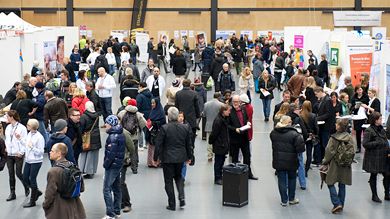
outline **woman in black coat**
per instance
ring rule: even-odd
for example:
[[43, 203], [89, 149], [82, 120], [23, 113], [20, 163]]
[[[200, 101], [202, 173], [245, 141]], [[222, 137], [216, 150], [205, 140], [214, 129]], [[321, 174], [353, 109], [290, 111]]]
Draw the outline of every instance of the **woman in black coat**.
[[173, 72], [176, 76], [181, 76], [185, 75], [186, 69], [186, 61], [180, 50], [177, 50], [175, 56], [172, 60]]
[[371, 173], [369, 181], [370, 186], [372, 193], [372, 201], [377, 202], [382, 202], [379, 198], [377, 194], [377, 177], [378, 173], [382, 174], [384, 177], [383, 183], [385, 192], [385, 200], [390, 200], [390, 193], [389, 189], [390, 185], [390, 179], [389, 175], [390, 171], [390, 166], [389, 162], [390, 156], [390, 149], [389, 144], [386, 137], [386, 132], [382, 126], [382, 115], [378, 112], [373, 112], [369, 119], [370, 127], [364, 132], [363, 146], [365, 149], [365, 153], [363, 163], [363, 170]]
[[29, 119], [32, 118], [36, 111], [38, 107], [38, 104], [34, 101], [30, 99], [27, 99], [27, 95], [25, 91], [21, 90], [19, 90], [16, 95], [16, 99], [12, 102], [12, 104], [10, 108], [12, 110], [16, 110], [18, 113], [20, 117], [20, 123], [26, 126]]
[[322, 54], [321, 57], [321, 61], [318, 67], [318, 76], [322, 79], [324, 83], [323, 83], [325, 86], [325, 82], [328, 87], [330, 86], [329, 80], [328, 63], [326, 59], [326, 55], [324, 54]]
[[215, 184], [222, 185], [222, 168], [227, 154], [229, 150], [229, 132], [227, 124], [228, 123], [227, 119], [230, 114], [230, 105], [224, 104], [221, 108], [218, 115], [214, 121], [213, 124], [211, 133], [209, 137], [209, 142], [213, 147], [213, 153], [215, 154], [214, 165], [214, 179]]
[[101, 143], [99, 125], [99, 114], [95, 111], [93, 102], [89, 101], [85, 104], [86, 111], [83, 114], [80, 119], [80, 126], [82, 134], [87, 133], [85, 132], [90, 132], [90, 150], [85, 150], [80, 154], [79, 159], [79, 167], [82, 172], [86, 174], [83, 178], [93, 178], [93, 176], [97, 170], [99, 154], [99, 150], [101, 147]]
[[374, 89], [369, 89], [368, 91], [369, 103], [368, 105], [364, 104], [361, 105], [367, 110], [367, 114], [368, 116], [374, 112], [381, 112], [381, 103], [379, 99], [377, 97], [377, 91]]
[[[363, 104], [368, 105], [369, 103], [369, 98], [367, 94], [363, 92], [363, 90], [359, 84], [355, 88], [355, 93], [351, 100], [351, 113], [352, 111], [354, 115], [357, 115], [359, 110], [360, 106], [363, 106]], [[356, 132], [357, 152], [355, 153], [360, 153], [361, 151], [361, 137], [363, 130], [362, 125], [366, 123], [366, 119], [360, 119], [358, 120], [353, 120], [353, 126]]]

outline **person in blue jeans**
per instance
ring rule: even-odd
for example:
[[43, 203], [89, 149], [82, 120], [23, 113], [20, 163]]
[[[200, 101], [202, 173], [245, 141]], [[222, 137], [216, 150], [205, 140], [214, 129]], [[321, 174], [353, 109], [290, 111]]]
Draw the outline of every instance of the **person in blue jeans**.
[[[120, 126], [118, 118], [114, 115], [111, 115], [106, 118], [105, 122], [106, 132], [108, 135], [105, 146], [104, 162], [103, 166], [105, 170], [104, 177], [103, 193], [106, 206], [106, 215], [103, 219], [110, 219], [120, 217], [121, 211], [121, 203], [122, 197], [121, 190], [120, 175], [121, 169], [123, 165], [125, 153], [125, 138], [123, 134], [123, 130], [122, 126]], [[112, 197], [112, 193], [115, 195]]]
[[264, 70], [262, 74], [260, 75], [258, 85], [260, 92], [260, 99], [262, 100], [263, 104], [263, 110], [265, 119], [264, 121], [268, 122], [271, 110], [271, 102], [274, 97], [273, 92], [276, 86], [276, 82], [274, 77], [272, 75], [271, 76], [267, 70]]
[[[331, 201], [333, 205], [331, 212], [335, 214], [340, 212], [343, 210], [345, 203], [346, 189], [346, 185], [352, 185], [352, 172], [351, 165], [355, 152], [355, 148], [353, 140], [351, 134], [347, 133], [349, 121], [346, 119], [338, 119], [336, 122], [336, 133], [332, 135], [329, 141], [325, 151], [325, 156], [322, 161], [322, 165], [329, 165], [327, 176], [325, 182], [328, 186], [330, 194]], [[339, 165], [340, 161], [339, 157], [345, 157], [347, 156], [339, 153], [347, 153], [349, 151], [352, 158], [349, 164]], [[338, 184], [339, 191], [337, 192], [335, 185], [337, 182]]]
[[299, 163], [298, 172], [298, 179], [300, 187], [302, 190], [306, 190], [306, 186], [305, 169], [303, 153], [299, 153], [298, 156]]
[[299, 200], [295, 196], [296, 183], [297, 171], [299, 165], [298, 154], [305, 152], [305, 145], [303, 137], [292, 125], [292, 121], [290, 116], [281, 116], [280, 122], [277, 123], [274, 129], [270, 134], [272, 145], [272, 149], [273, 157], [272, 166], [276, 171], [278, 179], [278, 185], [279, 191], [281, 198], [281, 206], [286, 207], [288, 202], [291, 205], [299, 204]]

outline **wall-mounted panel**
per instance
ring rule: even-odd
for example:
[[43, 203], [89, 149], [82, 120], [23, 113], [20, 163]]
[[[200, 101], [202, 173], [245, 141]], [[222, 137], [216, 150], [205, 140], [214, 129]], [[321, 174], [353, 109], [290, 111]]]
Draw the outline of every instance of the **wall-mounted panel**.
[[117, 12], [95, 13], [84, 13], [80, 11], [75, 11], [74, 13], [75, 17], [74, 24], [76, 26], [82, 25], [86, 25], [88, 30], [93, 30], [93, 38], [100, 40], [105, 39], [109, 36], [112, 30], [130, 30], [131, 18], [132, 12]]
[[390, 0], [362, 0], [362, 7], [375, 7], [379, 8], [386, 7], [390, 7]]
[[210, 8], [211, 2], [211, 0], [148, 0], [148, 8]]
[[[328, 29], [333, 28], [333, 18], [332, 14], [325, 14], [321, 12], [292, 12], [286, 11], [280, 12], [251, 12], [248, 14], [229, 14], [226, 12], [218, 12], [218, 29], [223, 30], [235, 30], [238, 32], [242, 30], [253, 30], [255, 34], [257, 30], [280, 30], [287, 26], [322, 26], [323, 29]], [[263, 18], [271, 18], [269, 19], [261, 19]]]
[[[66, 0], [22, 0], [21, 2], [21, 6], [24, 7], [52, 7], [59, 8], [57, 7], [64, 8], [66, 7]], [[14, 0], [17, 1], [19, 0]], [[0, 0], [2, 1], [4, 0]]]
[[[308, 8], [325, 7], [327, 8], [332, 7], [336, 8], [341, 7], [354, 7], [354, 0], [296, 0], [241, 0], [218, 0], [218, 7], [223, 8], [295, 8], [299, 7]], [[372, 1], [368, 0], [366, 1]]]
[[133, 0], [74, 0], [74, 7], [77, 8], [129, 8], [133, 7]]
[[[148, 30], [150, 35], [155, 38], [155, 44], [159, 42], [157, 42], [158, 31], [168, 31], [170, 39], [174, 38], [174, 30], [193, 30], [195, 34], [199, 31], [205, 32], [207, 36], [207, 40], [210, 41], [210, 23], [211, 25], [210, 16], [210, 12], [202, 12], [198, 14], [180, 14], [177, 12], [147, 12], [145, 22], [145, 30]], [[194, 38], [189, 38], [190, 48], [194, 48]], [[182, 45], [181, 41], [179, 36], [179, 39], [175, 39], [176, 45], [181, 47]]]
[[34, 13], [34, 11], [22, 11], [22, 18], [28, 22], [34, 25], [39, 26], [66, 26], [66, 12], [64, 11], [59, 11], [52, 13]]

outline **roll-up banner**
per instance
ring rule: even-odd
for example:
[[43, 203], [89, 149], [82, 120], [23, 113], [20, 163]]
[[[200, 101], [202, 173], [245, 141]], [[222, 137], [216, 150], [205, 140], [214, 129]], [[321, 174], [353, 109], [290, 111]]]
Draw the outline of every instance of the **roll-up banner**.
[[145, 18], [146, 14], [147, 0], [134, 0], [133, 9], [131, 26], [131, 30], [144, 27]]

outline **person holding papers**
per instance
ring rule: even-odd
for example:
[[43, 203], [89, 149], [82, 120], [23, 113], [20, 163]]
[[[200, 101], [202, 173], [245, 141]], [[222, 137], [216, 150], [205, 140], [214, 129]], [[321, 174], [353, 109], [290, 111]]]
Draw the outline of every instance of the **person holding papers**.
[[253, 175], [250, 165], [251, 163], [251, 154], [249, 144], [248, 128], [252, 125], [248, 122], [248, 117], [245, 108], [241, 105], [240, 96], [235, 94], [232, 98], [232, 103], [233, 107], [232, 107], [230, 115], [228, 118], [228, 124], [230, 144], [230, 154], [232, 157], [232, 163], [239, 163], [239, 150], [241, 150], [243, 157], [243, 163], [249, 166], [249, 171], [248, 178], [254, 180], [258, 180], [258, 178]]
[[263, 110], [265, 119], [264, 121], [268, 122], [269, 120], [270, 113], [271, 109], [271, 102], [274, 97], [273, 94], [273, 90], [274, 90], [276, 86], [276, 82], [275, 78], [271, 75], [270, 76], [269, 72], [265, 69], [259, 79], [259, 85], [260, 95], [260, 99], [262, 99], [263, 105]]
[[[362, 125], [365, 124], [366, 120], [365, 111], [363, 107], [364, 105], [368, 105], [369, 103], [369, 98], [367, 94], [363, 92], [362, 86], [358, 85], [355, 88], [355, 93], [351, 100], [351, 110], [353, 113], [354, 117], [353, 122], [353, 126], [355, 130], [356, 134], [357, 149], [356, 153], [360, 153], [361, 151], [361, 137], [363, 132], [363, 128]], [[359, 113], [360, 110], [360, 115]]]

